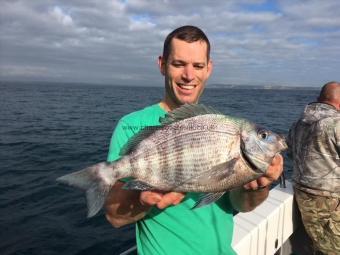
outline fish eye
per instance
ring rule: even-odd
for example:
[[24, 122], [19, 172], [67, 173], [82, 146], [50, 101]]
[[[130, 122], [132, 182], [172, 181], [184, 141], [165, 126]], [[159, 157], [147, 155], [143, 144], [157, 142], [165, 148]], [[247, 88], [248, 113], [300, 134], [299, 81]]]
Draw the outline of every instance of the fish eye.
[[267, 139], [268, 135], [268, 132], [264, 130], [260, 130], [262, 131], [259, 131], [258, 136], [262, 139], [264, 140]]

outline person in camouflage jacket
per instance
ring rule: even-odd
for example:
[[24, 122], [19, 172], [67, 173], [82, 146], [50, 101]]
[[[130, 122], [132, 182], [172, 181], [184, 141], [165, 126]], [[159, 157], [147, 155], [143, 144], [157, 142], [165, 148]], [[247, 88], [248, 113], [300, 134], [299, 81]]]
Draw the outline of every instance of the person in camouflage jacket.
[[337, 82], [329, 82], [323, 86], [317, 102], [311, 103], [306, 106], [301, 118], [293, 124], [289, 131], [288, 139], [289, 153], [293, 161], [293, 177], [295, 197], [302, 217], [302, 221], [307, 232], [313, 242], [315, 251], [319, 251], [325, 254], [340, 254], [340, 84]]

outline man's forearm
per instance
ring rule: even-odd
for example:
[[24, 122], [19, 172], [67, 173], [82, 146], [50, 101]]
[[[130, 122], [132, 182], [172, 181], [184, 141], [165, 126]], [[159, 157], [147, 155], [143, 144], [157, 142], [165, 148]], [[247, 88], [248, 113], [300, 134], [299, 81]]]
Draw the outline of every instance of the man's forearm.
[[269, 191], [269, 186], [255, 190], [247, 190], [242, 187], [236, 189], [229, 192], [229, 194], [230, 200], [234, 209], [240, 212], [246, 212], [250, 211], [254, 209], [259, 205], [268, 197]]
[[150, 206], [142, 205], [139, 200], [140, 192], [121, 189], [124, 183], [120, 182], [117, 182], [112, 189], [107, 199], [105, 204], [106, 216], [107, 220], [115, 227], [120, 227], [129, 224], [133, 223], [145, 217], [146, 213], [150, 208]]

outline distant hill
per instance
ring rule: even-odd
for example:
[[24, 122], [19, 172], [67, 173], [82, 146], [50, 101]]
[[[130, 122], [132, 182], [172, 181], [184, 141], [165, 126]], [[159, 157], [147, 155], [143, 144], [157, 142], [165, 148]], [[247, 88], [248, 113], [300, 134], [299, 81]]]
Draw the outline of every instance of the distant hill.
[[244, 85], [224, 84], [210, 84], [206, 87], [209, 88], [220, 88], [229, 89], [227, 88], [234, 89], [259, 89], [278, 90], [318, 90], [321, 88], [317, 87], [313, 87], [299, 86], [293, 86], [273, 85]]

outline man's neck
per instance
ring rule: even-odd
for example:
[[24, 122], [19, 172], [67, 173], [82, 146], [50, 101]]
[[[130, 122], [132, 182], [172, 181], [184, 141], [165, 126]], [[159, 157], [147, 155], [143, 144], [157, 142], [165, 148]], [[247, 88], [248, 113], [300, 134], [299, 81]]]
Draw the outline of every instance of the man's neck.
[[323, 100], [318, 102], [323, 103], [330, 105], [334, 107], [339, 111], [340, 109], [339, 103], [334, 102], [329, 100]]
[[163, 99], [159, 104], [161, 108], [168, 112], [169, 112], [179, 107], [179, 106], [169, 101], [170, 100]]

